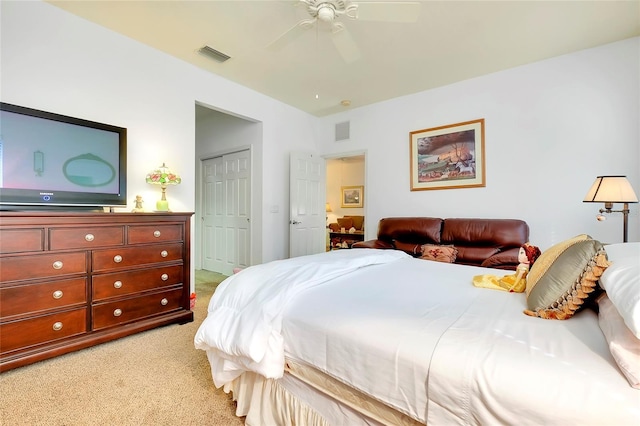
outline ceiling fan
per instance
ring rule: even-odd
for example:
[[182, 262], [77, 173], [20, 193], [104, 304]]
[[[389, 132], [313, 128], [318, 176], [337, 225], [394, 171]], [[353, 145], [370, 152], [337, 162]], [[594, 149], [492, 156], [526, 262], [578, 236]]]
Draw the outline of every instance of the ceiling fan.
[[352, 20], [408, 23], [417, 21], [420, 10], [420, 2], [414, 1], [366, 1], [334, 0], [298, 0], [298, 4], [304, 5], [310, 17], [299, 22], [267, 46], [268, 50], [277, 51], [294, 40], [307, 30], [311, 28], [320, 21], [330, 25], [332, 40], [339, 53], [347, 63], [353, 62], [361, 56], [357, 45], [351, 36], [343, 22], [338, 22], [343, 15]]

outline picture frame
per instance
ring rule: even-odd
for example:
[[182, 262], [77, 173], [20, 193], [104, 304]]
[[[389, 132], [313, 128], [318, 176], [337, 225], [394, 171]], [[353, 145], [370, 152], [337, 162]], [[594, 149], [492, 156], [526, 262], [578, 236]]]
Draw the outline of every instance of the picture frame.
[[484, 118], [420, 130], [410, 132], [410, 183], [411, 191], [485, 187], [485, 151]]
[[363, 186], [341, 186], [341, 208], [363, 208]]

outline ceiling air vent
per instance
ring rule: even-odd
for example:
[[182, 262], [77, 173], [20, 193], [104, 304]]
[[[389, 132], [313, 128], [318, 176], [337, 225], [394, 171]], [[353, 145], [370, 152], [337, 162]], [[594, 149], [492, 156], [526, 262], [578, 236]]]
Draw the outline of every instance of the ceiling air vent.
[[351, 122], [348, 121], [344, 122], [335, 124], [335, 141], [337, 142], [345, 140], [348, 140], [350, 137], [350, 123]]
[[199, 52], [210, 57], [218, 62], [222, 63], [231, 58], [227, 55], [214, 49], [209, 46], [206, 45], [199, 49]]

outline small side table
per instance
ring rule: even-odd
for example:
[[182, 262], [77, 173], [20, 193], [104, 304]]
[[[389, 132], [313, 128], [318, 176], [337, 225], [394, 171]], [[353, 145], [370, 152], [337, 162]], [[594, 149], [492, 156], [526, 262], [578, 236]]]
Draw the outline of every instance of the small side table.
[[352, 244], [358, 241], [364, 241], [364, 231], [355, 231], [354, 233], [344, 232], [338, 232], [330, 231], [329, 235], [330, 241], [330, 249], [351, 248]]

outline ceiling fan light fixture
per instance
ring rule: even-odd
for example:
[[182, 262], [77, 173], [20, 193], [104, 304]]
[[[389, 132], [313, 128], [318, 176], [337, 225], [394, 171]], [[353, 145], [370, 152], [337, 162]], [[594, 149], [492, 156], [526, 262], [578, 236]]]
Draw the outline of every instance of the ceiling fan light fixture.
[[324, 3], [319, 5], [318, 9], [317, 14], [318, 19], [324, 22], [331, 22], [335, 19], [336, 13], [335, 8], [332, 4], [328, 3]]

